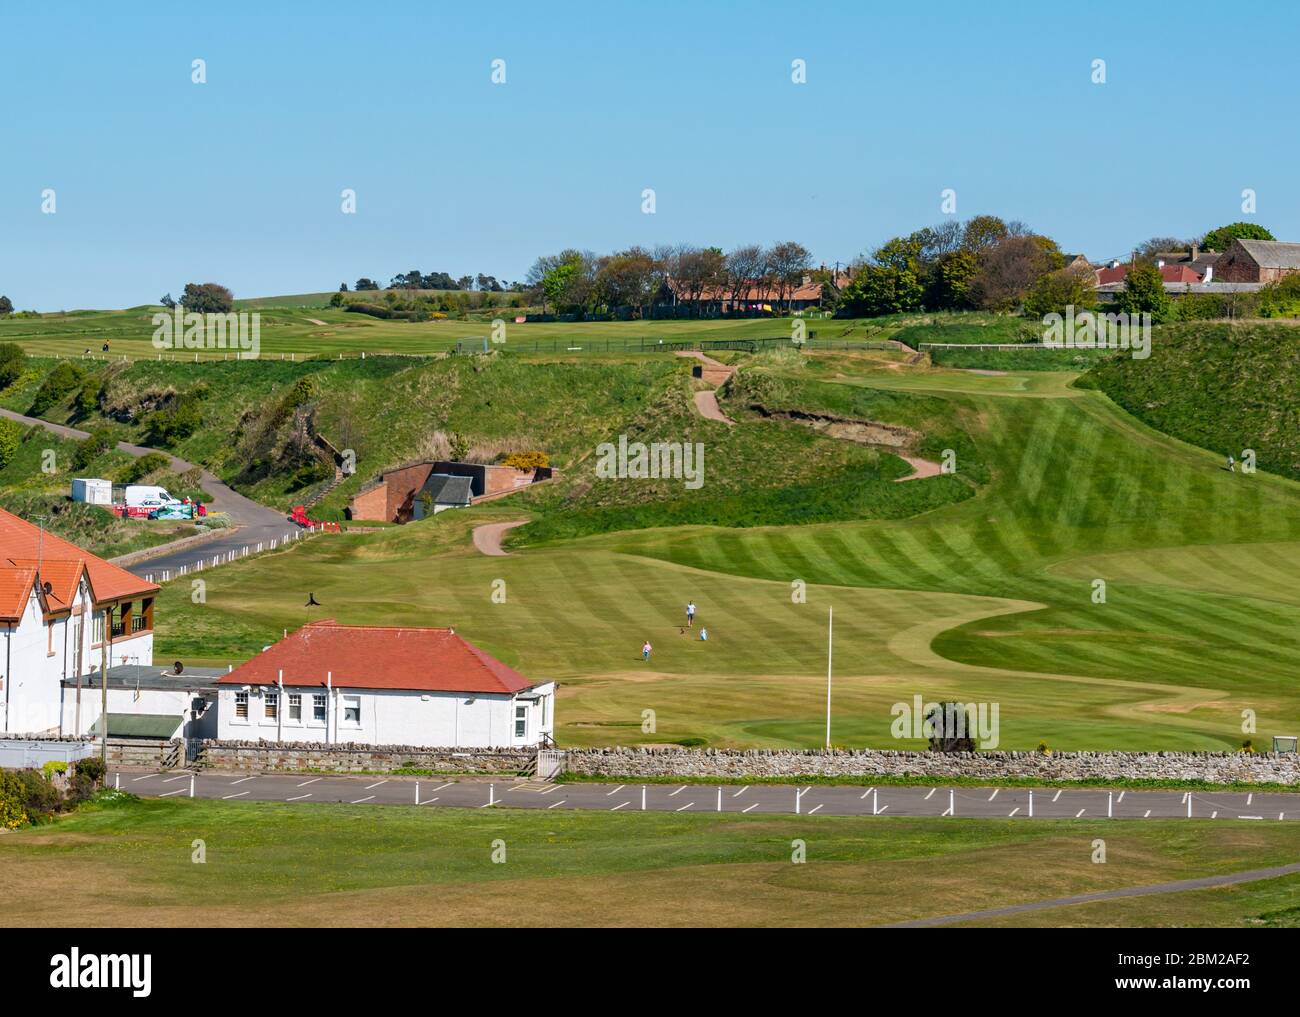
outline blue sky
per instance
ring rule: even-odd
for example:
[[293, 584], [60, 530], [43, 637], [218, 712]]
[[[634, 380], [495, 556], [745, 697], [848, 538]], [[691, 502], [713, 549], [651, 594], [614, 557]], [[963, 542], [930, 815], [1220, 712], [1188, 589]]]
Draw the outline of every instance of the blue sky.
[[[1191, 235], [1240, 218], [1243, 187], [1258, 192], [1257, 220], [1283, 239], [1300, 239], [1295, 170], [1300, 152], [1292, 52], [1300, 29], [1298, 6], [1259, 1], [1245, 14], [1221, 6], [1142, 3], [688, 3], [296, 4], [7, 3], [0, 74], [0, 289], [21, 308], [123, 307], [152, 301], [190, 281], [221, 281], [241, 296], [326, 290], [365, 274], [383, 281], [409, 268], [521, 278], [536, 256], [573, 245], [598, 251], [679, 241], [722, 245], [799, 239], [822, 261], [848, 260], [895, 234], [940, 221], [940, 191], [955, 188], [959, 217], [988, 212], [1022, 220], [1093, 258], [1121, 254], [1150, 235]], [[357, 215], [340, 213], [342, 189], [356, 189]], [[491, 60], [506, 60], [506, 85], [490, 83]], [[191, 60], [206, 60], [207, 84], [191, 84]], [[641, 213], [641, 190], [656, 190], [657, 214]], [[43, 189], [56, 190], [57, 214], [41, 214]], [[807, 84], [791, 83], [793, 59], [806, 60]], [[1092, 84], [1092, 60], [1105, 59], [1107, 83]]]

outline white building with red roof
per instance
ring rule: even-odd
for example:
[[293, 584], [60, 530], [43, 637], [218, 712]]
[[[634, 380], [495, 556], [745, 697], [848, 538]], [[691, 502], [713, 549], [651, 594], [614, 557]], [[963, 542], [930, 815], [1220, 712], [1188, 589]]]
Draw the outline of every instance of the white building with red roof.
[[136, 576], [0, 508], [0, 631], [4, 635], [0, 655], [0, 734], [83, 734], [98, 719], [100, 700], [93, 675], [105, 661], [110, 669], [121, 664], [151, 665], [153, 648], [153, 603], [159, 587]]
[[218, 692], [217, 737], [222, 740], [341, 743], [447, 748], [533, 747], [553, 743], [555, 682], [530, 680], [447, 628], [347, 625], [327, 620], [308, 624], [216, 680]]

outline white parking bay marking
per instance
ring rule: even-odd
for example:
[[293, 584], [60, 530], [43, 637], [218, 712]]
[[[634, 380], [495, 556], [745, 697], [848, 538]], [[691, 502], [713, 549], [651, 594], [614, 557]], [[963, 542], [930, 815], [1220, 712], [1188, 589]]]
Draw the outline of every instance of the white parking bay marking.
[[935, 793], [937, 789], [931, 788], [923, 800], [928, 801]]
[[1149, 808], [1144, 814], [1143, 818], [1149, 818], [1151, 814], [1151, 810]]
[[158, 797], [167, 797], [187, 793], [188, 789], [187, 788], [183, 788], [174, 791], [163, 793]]
[[738, 797], [745, 792], [748, 788], [748, 786], [743, 786], [740, 790], [733, 793], [731, 797], [735, 798]]
[[1062, 790], [1058, 789], [1052, 800], [1054, 804], [1059, 798], [1061, 796]]
[[547, 806], [548, 809], [552, 809], [564, 804], [566, 800], [561, 800]]
[[1081, 817], [1084, 813], [1086, 811], [1086, 807], [1085, 809], [1080, 809], [1078, 813], [1076, 815], [1076, 819]]
[[693, 802], [689, 802], [674, 811], [678, 812], [683, 811], [692, 807], [694, 803]]
[[370, 790], [388, 782], [387, 779], [378, 782], [374, 784], [366, 786], [364, 789], [366, 790]]
[[875, 790], [874, 786], [866, 790], [860, 797], [860, 800], [863, 800], [871, 794]]
[[358, 804], [369, 801], [373, 800], [376, 796], [368, 796], [354, 801], [350, 804]]
[[162, 783], [170, 783], [179, 780], [187, 779], [191, 774], [186, 773], [180, 775], [164, 779]]
[[1020, 811], [1019, 807], [1015, 807], [1010, 813], [1008, 817], [1009, 818], [1013, 817]]
[[233, 786], [256, 778], [257, 774], [249, 777], [242, 778], [238, 780], [231, 782], [232, 787]]
[[318, 781], [323, 778], [317, 777], [301, 783], [296, 786], [299, 787], [307, 786]]
[[1000, 790], [1001, 789], [994, 789], [994, 790], [987, 800], [990, 802], [994, 800], [997, 796]]
[[813, 814], [819, 810], [823, 807], [824, 803], [823, 804], [819, 804], [810, 810], [807, 814], [809, 815]]
[[456, 782], [447, 782], [431, 790], [435, 792], [442, 790], [453, 785]]
[[295, 801], [300, 800], [311, 797], [313, 793], [306, 793], [305, 795], [287, 798], [286, 801]]
[[686, 789], [687, 785], [680, 786], [676, 791], [670, 793], [669, 796], [670, 797], [676, 796], [678, 794], [682, 791]]
[[234, 794], [223, 796], [223, 800], [226, 800], [241, 797], [250, 793], [246, 791]]
[[150, 773], [139, 777], [133, 778], [133, 782], [148, 779], [159, 775], [155, 773]]
[[742, 813], [747, 813], [753, 809], [757, 808], [759, 803], [753, 803], [742, 810]]
[[620, 785], [612, 790], [606, 793], [606, 796], [611, 796], [622, 790], [626, 785]]
[[610, 811], [617, 811], [632, 803], [628, 802], [623, 802], [618, 805], [614, 806]]

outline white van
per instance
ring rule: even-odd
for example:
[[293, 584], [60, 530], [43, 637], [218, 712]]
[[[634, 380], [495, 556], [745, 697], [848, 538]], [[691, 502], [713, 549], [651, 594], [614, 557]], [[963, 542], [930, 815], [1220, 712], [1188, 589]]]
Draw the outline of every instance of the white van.
[[179, 500], [171, 496], [165, 488], [155, 485], [130, 485], [125, 487], [124, 494], [124, 500], [127, 508], [160, 508], [170, 505], [182, 504]]

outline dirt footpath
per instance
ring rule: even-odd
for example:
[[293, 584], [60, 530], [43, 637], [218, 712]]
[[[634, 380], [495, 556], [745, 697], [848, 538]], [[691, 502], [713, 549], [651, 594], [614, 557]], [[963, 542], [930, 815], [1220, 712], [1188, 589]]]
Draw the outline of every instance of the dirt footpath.
[[528, 522], [530, 520], [517, 520], [508, 522], [486, 524], [476, 527], [472, 532], [473, 543], [476, 549], [486, 556], [507, 556], [508, 552], [502, 549], [501, 542], [505, 533]]

